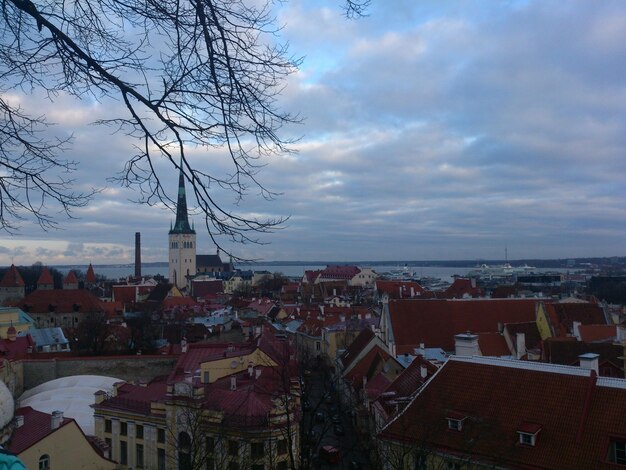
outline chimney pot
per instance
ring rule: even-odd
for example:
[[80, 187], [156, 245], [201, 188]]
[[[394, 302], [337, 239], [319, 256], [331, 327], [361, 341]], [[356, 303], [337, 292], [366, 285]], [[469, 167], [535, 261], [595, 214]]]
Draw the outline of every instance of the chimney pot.
[[237, 380], [235, 375], [234, 375], [232, 376], [231, 377], [230, 386], [230, 390], [232, 391], [236, 390], [237, 386]]

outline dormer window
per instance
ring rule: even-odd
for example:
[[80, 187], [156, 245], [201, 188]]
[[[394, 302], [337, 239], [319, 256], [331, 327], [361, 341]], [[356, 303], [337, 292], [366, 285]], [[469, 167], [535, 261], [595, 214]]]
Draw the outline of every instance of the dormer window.
[[467, 419], [467, 415], [453, 411], [452, 411], [447, 414], [446, 418], [449, 430], [455, 431], [459, 432], [462, 431], [463, 426], [463, 422]]
[[620, 465], [626, 465], [626, 440], [622, 439], [611, 439], [608, 458], [609, 462]]
[[522, 423], [519, 427], [517, 431], [519, 438], [519, 444], [526, 446], [535, 446], [537, 437], [542, 428], [541, 425], [532, 423]]

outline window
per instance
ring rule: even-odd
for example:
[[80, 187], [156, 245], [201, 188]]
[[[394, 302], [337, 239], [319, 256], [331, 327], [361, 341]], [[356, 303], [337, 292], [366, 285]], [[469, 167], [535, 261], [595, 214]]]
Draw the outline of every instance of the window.
[[535, 435], [529, 433], [519, 432], [519, 440], [520, 444], [524, 445], [533, 446], [535, 445]]
[[284, 440], [279, 440], [277, 443], [277, 454], [279, 455], [283, 455], [287, 453], [287, 440], [283, 439]]
[[143, 439], [144, 435], [144, 429], [142, 425], [136, 425], [136, 438], [141, 439]]
[[463, 420], [459, 419], [455, 419], [449, 418], [447, 419], [448, 423], [448, 429], [455, 431], [461, 431], [463, 426]]
[[128, 432], [128, 427], [126, 422], [121, 422], [120, 425], [120, 435], [123, 436], [127, 436]]
[[206, 437], [206, 453], [209, 454], [213, 454], [215, 450], [215, 439], [212, 437]]
[[38, 466], [38, 470], [48, 470], [50, 467], [50, 459], [48, 454], [43, 454], [39, 459]]
[[139, 468], [143, 468], [144, 464], [144, 446], [141, 444], [136, 444], [136, 467]]
[[161, 428], [158, 428], [157, 431], [157, 442], [160, 443], [164, 443], [165, 441], [165, 430]]
[[262, 442], [254, 442], [252, 443], [251, 444], [251, 457], [254, 459], [258, 459], [263, 457], [264, 455], [264, 443]]
[[158, 470], [165, 470], [165, 450], [161, 448], [157, 448], [157, 466]]
[[233, 456], [238, 456], [239, 450], [239, 445], [237, 441], [229, 440], [228, 443], [228, 455]]
[[191, 451], [191, 439], [189, 435], [185, 432], [180, 432], [178, 438], [178, 445], [179, 449], [178, 454], [178, 466], [179, 470], [192, 470]]
[[120, 441], [120, 462], [123, 466], [128, 464], [128, 460], [127, 443], [126, 441]]
[[613, 439], [610, 444], [608, 460], [613, 463], [620, 465], [626, 465], [626, 441], [622, 440]]
[[316, 342], [315, 345], [316, 343], [316, 351], [320, 351], [321, 350], [321, 346], [320, 342]]
[[105, 432], [107, 433], [111, 433], [112, 431], [112, 421], [109, 419], [105, 419]]

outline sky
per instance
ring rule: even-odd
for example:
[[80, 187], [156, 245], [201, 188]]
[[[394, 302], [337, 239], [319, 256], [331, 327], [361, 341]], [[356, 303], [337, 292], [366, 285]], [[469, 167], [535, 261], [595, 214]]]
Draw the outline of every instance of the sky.
[[[548, 1], [373, 0], [366, 17], [351, 21], [342, 16], [341, 1], [292, 0], [277, 9], [282, 41], [288, 41], [291, 53], [304, 59], [299, 71], [289, 78], [279, 100], [280, 108], [303, 116], [302, 124], [284, 129], [285, 137], [299, 137], [295, 153], [272, 158], [260, 172], [260, 182], [281, 196], [267, 202], [252, 190], [237, 208], [241, 213], [290, 218], [277, 232], [259, 235], [262, 245], [223, 245], [238, 257], [265, 260], [392, 260], [503, 259], [506, 247], [509, 259], [625, 256], [626, 220], [626, 1]], [[142, 232], [142, 261], [167, 261], [167, 233], [174, 214], [163, 207], [134, 204], [137, 195], [108, 181], [133, 154], [133, 139], [92, 123], [110, 114], [117, 104], [57, 95], [52, 103], [36, 93], [19, 97], [24, 108], [43, 110], [60, 134], [74, 133], [74, 143], [65, 156], [80, 162], [76, 177], [79, 188], [95, 187], [101, 190], [89, 206], [74, 211], [75, 220], [58, 219], [60, 229], [44, 232], [27, 220], [15, 234], [0, 233], [0, 265], [42, 263], [50, 265], [124, 263], [134, 261], [134, 232]], [[191, 219], [196, 222], [198, 253], [215, 253], [215, 247], [201, 228], [201, 216], [192, 212]], [[173, 171], [164, 182], [175, 195], [178, 176]]]

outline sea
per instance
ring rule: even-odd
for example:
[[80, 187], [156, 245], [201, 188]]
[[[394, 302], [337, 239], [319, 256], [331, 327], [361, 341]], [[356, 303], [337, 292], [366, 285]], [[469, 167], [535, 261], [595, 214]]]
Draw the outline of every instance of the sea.
[[[326, 268], [326, 264], [306, 264], [301, 265], [291, 264], [239, 264], [234, 267], [242, 270], [265, 271], [272, 273], [280, 273], [290, 278], [301, 278], [306, 270], [317, 270]], [[409, 270], [415, 273], [416, 277], [430, 277], [439, 278], [445, 281], [451, 281], [454, 275], [465, 276], [471, 270], [476, 268], [466, 267], [415, 266], [409, 266]], [[123, 279], [134, 275], [134, 264], [126, 265], [94, 265], [95, 274], [104, 276], [109, 279]], [[161, 275], [165, 277], [169, 276], [168, 265], [142, 265], [142, 275], [147, 276]], [[379, 274], [403, 270], [403, 265], [382, 265], [368, 266], [358, 263], [353, 263], [361, 267], [371, 267]], [[85, 273], [88, 266], [80, 265], [54, 267], [65, 274], [71, 269], [77, 269]]]

